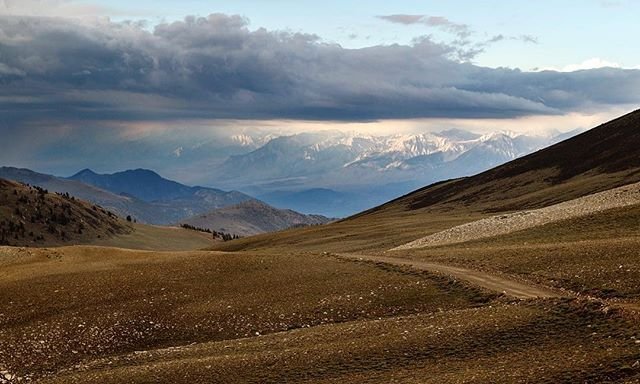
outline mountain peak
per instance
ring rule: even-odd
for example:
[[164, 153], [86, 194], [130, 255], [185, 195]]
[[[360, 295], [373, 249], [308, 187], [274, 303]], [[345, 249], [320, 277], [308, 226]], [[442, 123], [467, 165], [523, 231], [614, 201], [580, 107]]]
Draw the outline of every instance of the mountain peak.
[[72, 178], [79, 177], [94, 176], [98, 176], [98, 174], [92, 170], [88, 168], [85, 168], [70, 177]]

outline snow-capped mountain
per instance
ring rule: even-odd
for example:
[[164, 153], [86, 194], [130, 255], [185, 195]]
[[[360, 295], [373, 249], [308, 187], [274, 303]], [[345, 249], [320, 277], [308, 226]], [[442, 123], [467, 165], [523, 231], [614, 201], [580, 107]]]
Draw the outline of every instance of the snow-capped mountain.
[[251, 135], [244, 133], [241, 134], [233, 135], [230, 138], [231, 143], [234, 145], [247, 148], [256, 149], [264, 145], [278, 136], [272, 134], [258, 135]]
[[[220, 165], [211, 167], [211, 183], [224, 188], [243, 190], [279, 207], [295, 209], [307, 213], [319, 213], [335, 217], [346, 216], [384, 202], [423, 186], [441, 180], [475, 174], [578, 134], [581, 130], [563, 133], [553, 132], [539, 135], [498, 132], [483, 135], [458, 129], [451, 129], [435, 133], [372, 135], [334, 131], [315, 132], [266, 138], [247, 135], [234, 139], [238, 144], [244, 143], [245, 152], [237, 152]], [[258, 145], [259, 140], [264, 140], [264, 145]]]
[[[324, 187], [341, 188], [374, 184], [413, 181], [424, 183], [476, 173], [527, 154], [556, 142], [559, 136], [550, 134], [544, 135], [527, 135], [510, 132], [498, 132], [482, 135], [460, 130], [449, 130], [436, 133], [430, 133], [378, 136], [346, 133], [337, 131], [306, 133], [272, 138], [260, 147], [248, 153], [232, 156], [216, 171], [216, 180], [229, 187], [237, 187], [274, 185], [278, 188]], [[237, 139], [247, 143], [254, 143], [249, 136]]]

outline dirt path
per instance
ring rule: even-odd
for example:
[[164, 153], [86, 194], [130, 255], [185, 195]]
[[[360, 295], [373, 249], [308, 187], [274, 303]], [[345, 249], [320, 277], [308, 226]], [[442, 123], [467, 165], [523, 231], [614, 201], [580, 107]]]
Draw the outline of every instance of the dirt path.
[[561, 297], [563, 295], [554, 291], [493, 275], [483, 272], [435, 263], [391, 257], [345, 254], [339, 254], [338, 256], [345, 259], [367, 261], [391, 264], [395, 265], [408, 266], [420, 270], [439, 273], [451, 276], [457, 279], [466, 281], [484, 288], [490, 290], [505, 294], [505, 295], [521, 299], [542, 298]]

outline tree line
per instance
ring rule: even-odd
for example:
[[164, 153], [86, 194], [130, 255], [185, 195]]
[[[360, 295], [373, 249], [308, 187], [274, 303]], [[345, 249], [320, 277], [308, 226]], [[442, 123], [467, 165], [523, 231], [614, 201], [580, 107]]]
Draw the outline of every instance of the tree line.
[[203, 228], [188, 224], [184, 223], [180, 226], [185, 229], [202, 232], [211, 234], [213, 239], [221, 239], [224, 241], [228, 241], [237, 239], [242, 238], [235, 234], [231, 234], [219, 231], [212, 230], [208, 228]]

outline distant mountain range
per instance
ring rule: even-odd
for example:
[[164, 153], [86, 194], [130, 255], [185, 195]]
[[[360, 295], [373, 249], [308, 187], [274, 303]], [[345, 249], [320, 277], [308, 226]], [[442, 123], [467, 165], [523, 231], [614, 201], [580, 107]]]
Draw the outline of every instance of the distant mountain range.
[[[175, 164], [190, 179], [196, 178], [224, 189], [188, 186], [162, 177], [153, 171], [138, 169], [108, 174], [101, 174], [85, 169], [68, 178], [30, 173], [26, 170], [4, 169], [0, 176], [44, 186], [55, 191], [64, 191], [106, 207], [120, 214], [130, 214], [145, 223], [172, 224], [184, 219], [250, 200], [253, 196], [280, 209], [290, 209], [306, 214], [318, 214], [330, 217], [344, 217], [360, 212], [437, 181], [476, 174], [571, 137], [582, 131], [578, 130], [564, 133], [552, 132], [538, 135], [497, 132], [483, 135], [459, 129], [451, 129], [433, 133], [382, 135], [351, 134], [340, 131], [310, 132], [284, 136], [248, 132], [227, 137], [219, 143], [209, 142], [176, 148]], [[212, 161], [211, 157], [226, 157], [226, 161]]]
[[232, 156], [218, 168], [211, 169], [212, 175], [219, 184], [247, 191], [276, 206], [334, 216], [347, 216], [408, 192], [422, 185], [438, 181], [477, 173], [543, 148], [578, 134], [582, 129], [564, 133], [550, 133], [543, 135], [529, 135], [501, 132], [482, 135], [458, 129], [452, 129], [436, 133], [380, 136], [351, 134], [335, 131], [308, 133], [273, 138], [260, 147], [247, 153]]
[[[248, 239], [232, 248], [219, 247], [219, 249], [247, 250], [260, 249], [266, 244], [273, 249], [282, 247], [345, 252], [379, 252], [467, 222], [479, 217], [499, 215], [519, 212], [523, 221], [532, 220], [526, 210], [537, 209], [624, 186], [629, 188], [611, 195], [622, 199], [625, 193], [636, 193], [634, 183], [640, 182], [640, 109], [581, 134], [478, 174], [430, 184], [403, 196], [339, 222], [300, 233]], [[625, 214], [629, 227], [637, 229], [640, 222], [634, 211], [611, 209], [611, 216], [591, 216], [573, 229], [570, 241], [574, 241], [573, 234], [581, 231], [591, 223], [596, 223], [599, 231], [611, 226], [610, 218]], [[536, 236], [555, 235], [556, 227], [550, 227]], [[514, 237], [506, 243], [511, 247], [521, 237]], [[602, 247], [604, 256], [612, 243], [607, 240], [607, 245]]]
[[[7, 167], [0, 167], [0, 177], [45, 188], [52, 192], [67, 193], [80, 199], [97, 204], [123, 217], [130, 216], [143, 223], [165, 225], [176, 224], [197, 215], [209, 215], [213, 217], [224, 217], [224, 232], [240, 235], [263, 233], [264, 231], [284, 229], [293, 226], [326, 223], [329, 219], [319, 215], [310, 216], [287, 210], [279, 210], [242, 193], [235, 191], [229, 192], [211, 188], [187, 186], [164, 178], [152, 171], [143, 169], [130, 170], [111, 174], [98, 174], [88, 169], [83, 170], [68, 178], [58, 177], [39, 173], [26, 169]], [[229, 206], [251, 208], [246, 215], [237, 215], [238, 207], [233, 209], [237, 216], [229, 216], [223, 211], [218, 210]], [[234, 224], [233, 217], [240, 221]]]
[[192, 187], [164, 178], [152, 171], [144, 169], [129, 170], [110, 174], [98, 174], [90, 170], [86, 169], [70, 177], [68, 179], [82, 182], [120, 195], [131, 196], [152, 205], [154, 209], [164, 213], [166, 217], [161, 224], [175, 223], [183, 218], [188, 217], [252, 199], [252, 197], [237, 191], [225, 191], [217, 189], [196, 186]]
[[376, 204], [376, 201], [368, 200], [364, 200], [362, 195], [352, 192], [340, 192], [324, 188], [315, 188], [313, 189], [298, 191], [276, 191], [256, 196], [261, 200], [277, 208], [287, 208], [306, 213], [321, 212], [325, 215], [331, 217], [343, 217], [346, 213], [353, 212], [358, 212]]
[[504, 212], [518, 210], [539, 208], [640, 181], [640, 109], [599, 126], [582, 134], [474, 176], [428, 186], [371, 211], [370, 213], [391, 207], [413, 210], [425, 209], [450, 211], [461, 206], [466, 210], [472, 205], [476, 211], [491, 212]]

